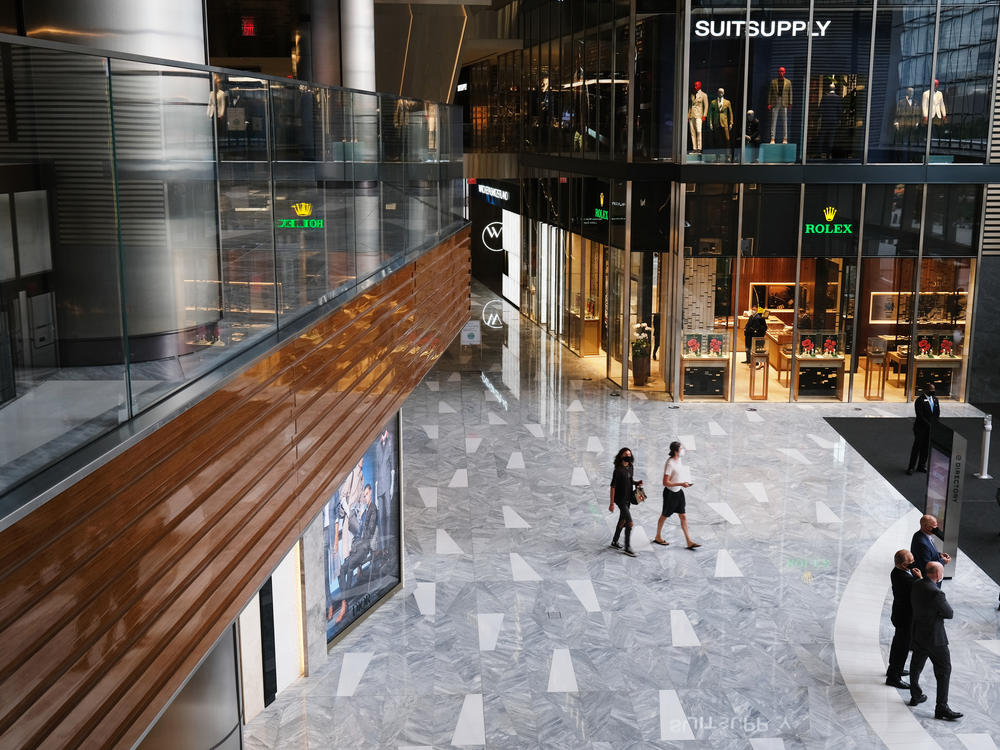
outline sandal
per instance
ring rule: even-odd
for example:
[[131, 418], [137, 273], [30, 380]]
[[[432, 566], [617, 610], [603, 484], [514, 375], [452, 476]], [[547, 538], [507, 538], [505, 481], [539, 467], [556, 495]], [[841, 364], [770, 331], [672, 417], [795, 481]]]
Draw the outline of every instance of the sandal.
[[652, 542], [658, 544], [658, 545], [667, 546], [669, 545], [669, 542], [664, 541], [653, 538]]
[[701, 546], [699, 543], [692, 543], [686, 547], [687, 549], [692, 550], [693, 550]]

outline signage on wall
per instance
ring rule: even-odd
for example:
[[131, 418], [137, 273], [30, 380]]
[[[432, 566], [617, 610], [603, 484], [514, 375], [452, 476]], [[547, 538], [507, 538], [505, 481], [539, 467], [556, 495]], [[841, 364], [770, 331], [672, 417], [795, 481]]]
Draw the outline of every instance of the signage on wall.
[[495, 221], [486, 225], [481, 235], [482, 242], [484, 247], [493, 252], [503, 252], [502, 236], [503, 224], [501, 221]]
[[833, 223], [834, 218], [836, 217], [837, 211], [836, 207], [829, 206], [823, 209], [823, 216], [827, 223], [808, 223], [804, 224], [804, 234], [854, 234], [854, 224]]
[[608, 210], [604, 207], [605, 201], [605, 197], [602, 191], [599, 198], [600, 207], [594, 209], [594, 214], [595, 218], [601, 220], [609, 220], [609, 215]]
[[300, 202], [292, 205], [297, 218], [278, 219], [277, 224], [277, 228], [282, 229], [324, 229], [324, 220], [310, 218], [312, 213], [312, 204], [305, 202]]
[[699, 37], [725, 38], [754, 37], [772, 37], [808, 35], [814, 37], [824, 37], [831, 21], [813, 21], [814, 27], [810, 29], [809, 21], [801, 20], [760, 21], [754, 20], [734, 20], [718, 21], [702, 19], [694, 23], [694, 34]]

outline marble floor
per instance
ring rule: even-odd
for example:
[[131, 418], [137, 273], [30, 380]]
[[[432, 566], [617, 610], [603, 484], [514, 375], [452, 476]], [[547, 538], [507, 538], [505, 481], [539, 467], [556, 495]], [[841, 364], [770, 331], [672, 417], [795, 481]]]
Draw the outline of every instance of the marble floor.
[[[697, 748], [766, 750], [904, 748], [994, 750], [1000, 742], [1000, 625], [996, 586], [969, 559], [958, 556], [956, 578], [943, 584], [956, 616], [948, 625], [953, 665], [951, 706], [966, 716], [956, 724], [933, 720], [933, 677], [927, 672], [922, 683], [932, 699], [914, 710], [904, 705], [908, 695], [882, 684], [891, 630], [888, 620], [891, 553], [909, 544], [918, 513], [822, 419], [829, 415], [881, 418], [909, 415], [908, 404], [675, 404], [620, 391], [508, 307], [503, 331], [484, 330], [482, 347], [453, 347], [409, 398], [403, 411], [405, 587], [332, 648], [327, 666], [288, 688], [244, 729], [246, 748], [568, 748]], [[608, 547], [615, 516], [607, 511], [612, 456], [622, 444], [632, 448], [652, 497], [636, 510], [635, 560]], [[686, 550], [675, 516], [667, 522], [667, 548], [650, 544], [659, 514], [659, 481], [670, 440], [684, 442], [695, 481], [688, 493], [688, 522], [701, 549]], [[885, 446], [905, 459], [911, 442], [908, 424], [902, 422], [899, 443]], [[476, 316], [491, 295], [477, 286], [472, 305]], [[948, 404], [950, 416], [975, 416], [971, 405]]]

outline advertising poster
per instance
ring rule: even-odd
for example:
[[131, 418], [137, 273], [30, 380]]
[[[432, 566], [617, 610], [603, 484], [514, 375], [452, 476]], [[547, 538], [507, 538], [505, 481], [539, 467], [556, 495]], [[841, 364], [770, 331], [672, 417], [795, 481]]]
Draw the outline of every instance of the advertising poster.
[[398, 420], [393, 417], [366, 451], [323, 510], [324, 553], [326, 566], [326, 599], [327, 639], [332, 640], [401, 581], [400, 538], [400, 510]]

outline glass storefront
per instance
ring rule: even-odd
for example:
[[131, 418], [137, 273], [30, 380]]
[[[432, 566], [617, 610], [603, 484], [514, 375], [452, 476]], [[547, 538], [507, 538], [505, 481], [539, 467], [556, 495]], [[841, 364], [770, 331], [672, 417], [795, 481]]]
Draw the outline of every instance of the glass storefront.
[[[683, 273], [682, 333], [672, 347], [680, 373], [679, 399], [875, 401], [906, 401], [932, 381], [940, 394], [963, 399], [978, 244], [975, 218], [982, 209], [982, 187], [962, 185], [803, 185], [712, 184], [687, 187]], [[738, 213], [741, 241], [733, 240]]]
[[[525, 211], [541, 211], [523, 222], [521, 311], [593, 366], [593, 377], [605, 377], [622, 386], [681, 400], [770, 401], [906, 401], [931, 381], [942, 396], [964, 399], [979, 240], [977, 220], [983, 205], [983, 187], [975, 185], [730, 183], [694, 183], [674, 186], [684, 209], [672, 214], [669, 190], [659, 183], [609, 181], [558, 175], [522, 182]], [[627, 196], [631, 199], [630, 251], [624, 250]]]
[[958, 2], [938, 4], [932, 1], [824, 3], [796, 1], [782, 2], [691, 1], [683, 120], [687, 120], [685, 162], [800, 163], [806, 162], [873, 163], [984, 163], [992, 95], [998, 8], [997, 2]]

